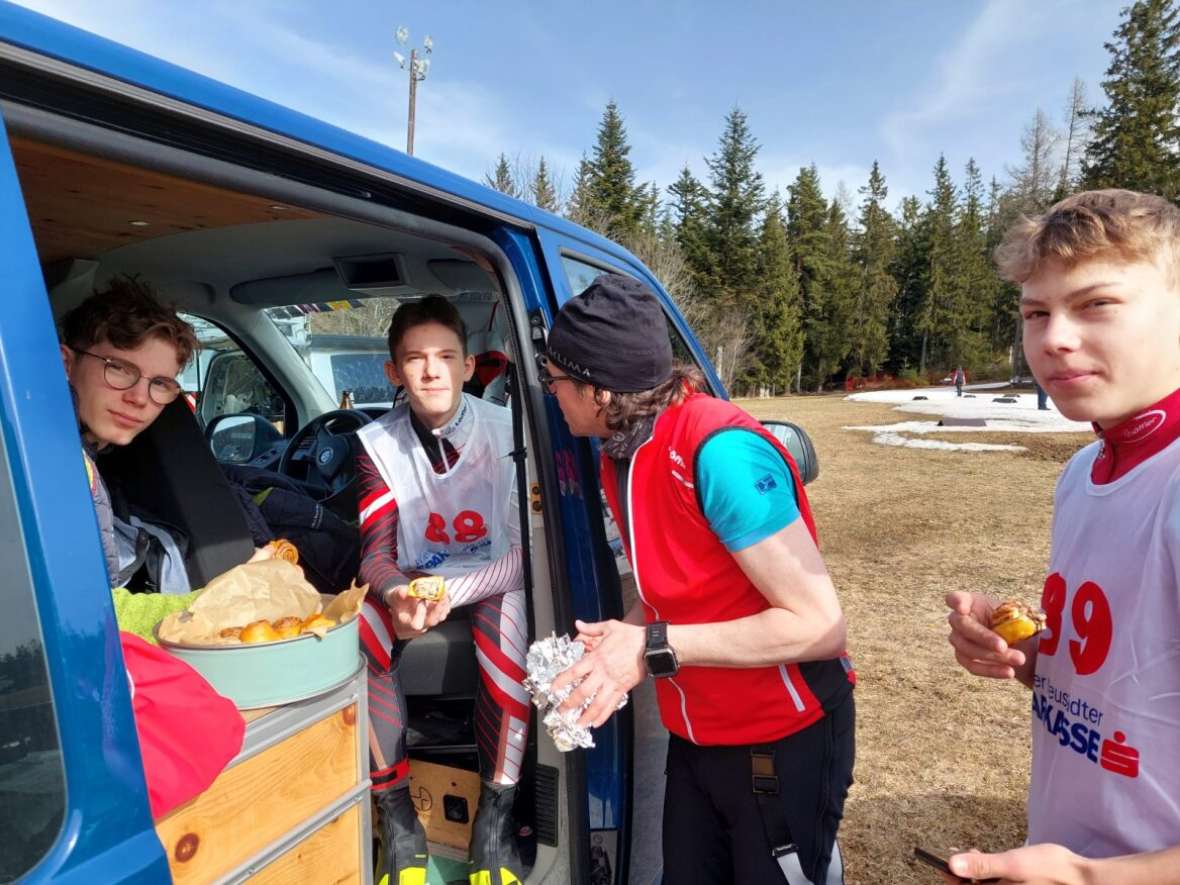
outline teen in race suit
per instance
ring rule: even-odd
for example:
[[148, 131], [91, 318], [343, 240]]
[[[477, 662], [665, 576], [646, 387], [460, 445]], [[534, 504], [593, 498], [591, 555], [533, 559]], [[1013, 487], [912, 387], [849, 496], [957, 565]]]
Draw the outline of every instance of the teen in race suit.
[[[395, 885], [425, 882], [425, 842], [408, 796], [409, 765], [406, 754], [406, 703], [399, 677], [400, 654], [407, 640], [390, 607], [407, 604], [396, 592], [418, 574], [442, 575], [447, 583], [445, 610], [468, 605], [480, 677], [474, 715], [482, 788], [472, 836], [473, 884], [500, 885], [518, 881], [521, 874], [510, 815], [527, 739], [528, 697], [521, 686], [528, 643], [510, 411], [462, 393], [460, 375], [471, 358], [461, 352], [466, 333], [454, 307], [437, 295], [400, 308], [391, 325], [389, 345], [408, 393], [407, 401], [357, 433], [364, 450], [357, 460], [362, 548], [360, 577], [371, 586], [362, 611], [361, 638], [369, 675], [371, 780], [384, 818], [388, 872]], [[448, 386], [452, 412], [431, 428], [423, 401]]]

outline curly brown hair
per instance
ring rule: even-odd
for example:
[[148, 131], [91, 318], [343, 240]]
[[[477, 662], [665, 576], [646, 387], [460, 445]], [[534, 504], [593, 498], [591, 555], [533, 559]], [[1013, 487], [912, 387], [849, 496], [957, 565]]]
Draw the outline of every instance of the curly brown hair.
[[573, 379], [577, 390], [592, 388], [595, 401], [603, 406], [606, 426], [614, 432], [626, 435], [640, 422], [659, 415], [664, 410], [683, 401], [691, 393], [709, 391], [705, 375], [695, 366], [684, 363], [674, 363], [671, 374], [667, 380], [650, 390], [628, 393], [610, 391], [609, 401], [604, 395], [607, 390]]
[[104, 341], [122, 350], [134, 350], [150, 338], [162, 339], [175, 347], [182, 368], [201, 347], [192, 327], [177, 316], [175, 310], [162, 304], [151, 285], [133, 276], [117, 276], [110, 281], [105, 289], [96, 291], [76, 307], [64, 314], [60, 321], [61, 339], [68, 347], [84, 350]]

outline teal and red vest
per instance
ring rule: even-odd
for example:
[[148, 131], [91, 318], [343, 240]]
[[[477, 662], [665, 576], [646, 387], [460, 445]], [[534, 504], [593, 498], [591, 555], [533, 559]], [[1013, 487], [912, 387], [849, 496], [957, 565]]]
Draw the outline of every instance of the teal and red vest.
[[[771, 605], [748, 578], [713, 531], [703, 513], [696, 490], [695, 459], [703, 443], [715, 433], [732, 428], [746, 428], [768, 439], [781, 454], [791, 470], [800, 514], [814, 539], [817, 533], [796, 463], [786, 449], [751, 416], [727, 401], [695, 393], [658, 416], [650, 438], [639, 446], [630, 461], [627, 501], [619, 501], [615, 462], [603, 455], [601, 466], [604, 490], [623, 537], [647, 621], [688, 624], [728, 621], [760, 613]], [[836, 659], [753, 668], [683, 666], [676, 676], [654, 680], [663, 724], [671, 732], [700, 745], [739, 745], [774, 741], [813, 724], [847, 697], [856, 679], [846, 655]]]

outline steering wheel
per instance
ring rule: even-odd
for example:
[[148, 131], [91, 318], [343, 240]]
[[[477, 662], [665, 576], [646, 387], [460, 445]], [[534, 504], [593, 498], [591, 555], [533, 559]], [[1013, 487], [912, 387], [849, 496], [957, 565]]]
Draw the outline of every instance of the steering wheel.
[[366, 413], [356, 410], [341, 409], [326, 412], [313, 419], [295, 433], [281, 456], [278, 472], [323, 490], [328, 497], [334, 495], [350, 486], [355, 480], [353, 449], [348, 436], [373, 420]]

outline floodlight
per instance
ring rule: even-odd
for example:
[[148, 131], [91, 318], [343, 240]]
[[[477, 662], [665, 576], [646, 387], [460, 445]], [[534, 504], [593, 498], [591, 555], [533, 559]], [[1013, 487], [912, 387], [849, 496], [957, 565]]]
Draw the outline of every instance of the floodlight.
[[395, 33], [395, 38], [400, 45], [405, 45], [409, 37], [409, 30], [404, 26], [399, 26]]
[[404, 69], [406, 60], [404, 56], [399, 52], [394, 52], [393, 54], [395, 59], [398, 63], [400, 67]]
[[433, 46], [433, 41], [431, 37], [427, 35], [424, 40], [424, 47], [427, 53], [432, 52]]

